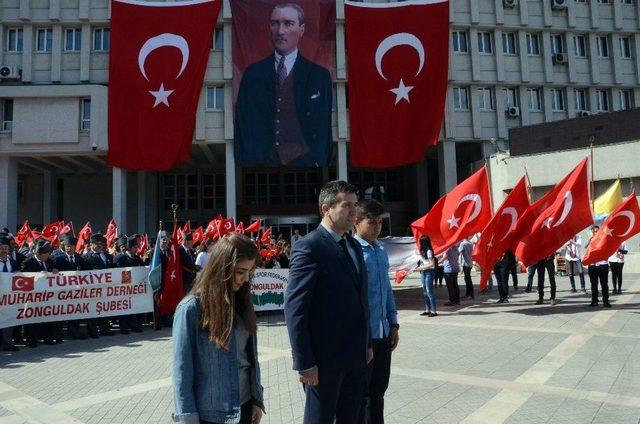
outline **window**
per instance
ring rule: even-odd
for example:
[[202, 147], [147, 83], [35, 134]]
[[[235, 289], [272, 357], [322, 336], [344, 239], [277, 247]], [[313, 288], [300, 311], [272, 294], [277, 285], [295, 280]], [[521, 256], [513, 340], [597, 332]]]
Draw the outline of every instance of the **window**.
[[563, 89], [551, 89], [552, 111], [557, 112], [565, 111], [564, 93]]
[[9, 28], [7, 32], [7, 52], [23, 52], [23, 28]]
[[362, 198], [372, 198], [382, 202], [387, 201], [397, 201], [401, 199], [402, 193], [400, 189], [402, 185], [402, 172], [397, 168], [382, 171], [378, 170], [350, 170], [347, 180], [357, 187]]
[[171, 210], [171, 204], [177, 204], [181, 211], [198, 209], [198, 174], [165, 174], [162, 178], [162, 191], [161, 191], [163, 210], [167, 211]]
[[478, 32], [477, 36], [478, 40], [478, 49], [479, 53], [490, 54], [492, 53], [492, 51], [491, 34], [487, 32]]
[[563, 36], [559, 34], [555, 34], [550, 36], [552, 52], [555, 54], [559, 53], [563, 53], [565, 52], [564, 45], [562, 37]]
[[65, 31], [65, 51], [80, 51], [81, 47], [81, 33], [82, 35], [81, 29], [77, 28], [67, 28]]
[[13, 115], [13, 99], [4, 99], [2, 103], [2, 110], [3, 116], [2, 131], [12, 131]]
[[518, 102], [517, 89], [515, 88], [504, 88], [503, 91], [505, 98], [505, 103], [507, 108], [512, 107], [518, 107]]
[[579, 112], [582, 111], [587, 111], [589, 110], [588, 106], [587, 101], [586, 91], [583, 89], [575, 89], [574, 91], [575, 103], [575, 110]]
[[609, 57], [608, 42], [608, 38], [605, 36], [597, 36], [596, 39], [597, 47], [597, 51], [598, 57], [602, 58], [606, 58]]
[[89, 98], [81, 99], [81, 130], [87, 131], [90, 130], [91, 116], [91, 101]]
[[619, 40], [620, 53], [620, 57], [625, 58], [631, 58], [631, 47], [630, 38], [628, 37], [620, 37]]
[[[316, 202], [321, 186], [322, 176], [320, 170], [302, 171], [292, 171], [285, 168], [278, 172], [245, 172], [243, 180], [244, 186], [244, 196], [245, 204], [251, 205], [270, 204], [306, 204]], [[349, 181], [353, 181], [350, 176]]]
[[527, 88], [529, 100], [529, 109], [532, 111], [538, 111], [542, 110], [541, 103], [541, 99], [540, 90], [536, 88], [529, 88], [528, 90]]
[[479, 104], [481, 110], [493, 110], [493, 103], [492, 88], [481, 87], [483, 88], [478, 88], [478, 92]]
[[51, 52], [52, 46], [52, 29], [37, 29], [36, 46], [36, 52]]
[[223, 28], [216, 28], [214, 32], [214, 38], [212, 41], [212, 49], [218, 51], [219, 51], [223, 50], [224, 42], [224, 33]]
[[502, 33], [503, 53], [506, 54], [513, 55], [517, 54], [517, 50], [516, 35], [515, 33]]
[[620, 104], [620, 109], [623, 110], [627, 110], [632, 108], [632, 94], [631, 90], [620, 90], [619, 92]]
[[460, 53], [468, 53], [467, 37], [466, 32], [462, 31], [453, 31], [452, 34], [453, 51]]
[[540, 53], [539, 37], [538, 34], [534, 34], [528, 33], [526, 35], [527, 49], [527, 53], [530, 55], [539, 55]]
[[207, 174], [202, 174], [202, 188], [201, 186], [202, 193], [200, 197], [202, 200], [202, 209], [209, 210], [220, 209], [225, 207], [226, 191], [225, 175], [223, 173]]
[[468, 103], [468, 93], [466, 88], [460, 87], [453, 87], [454, 101], [454, 109], [459, 110], [469, 110]]
[[207, 87], [206, 94], [206, 110], [215, 110], [220, 111], [224, 110], [224, 87], [215, 86]]
[[110, 28], [95, 28], [94, 31], [94, 38], [93, 49], [96, 51], [108, 51], [110, 42]]
[[576, 57], [587, 57], [586, 50], [586, 43], [585, 36], [581, 35], [578, 35], [573, 37], [574, 43], [574, 53]]
[[634, 4], [634, 0], [621, 0], [622, 5], [623, 4], [627, 4], [631, 5]]
[[600, 4], [611, 4], [612, 2], [612, 0], [598, 0], [597, 2]]
[[608, 91], [606, 90], [596, 90], [597, 100], [597, 111], [600, 112], [607, 112], [610, 110], [609, 107], [609, 100]]

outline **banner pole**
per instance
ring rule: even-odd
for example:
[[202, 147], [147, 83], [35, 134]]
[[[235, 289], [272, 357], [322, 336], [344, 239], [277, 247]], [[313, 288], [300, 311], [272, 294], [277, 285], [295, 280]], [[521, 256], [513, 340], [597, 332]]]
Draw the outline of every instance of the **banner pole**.
[[593, 136], [591, 136], [590, 151], [590, 159], [591, 181], [591, 185], [590, 183], [591, 191], [591, 198], [592, 212], [595, 213], [595, 188], [594, 165], [594, 157], [593, 140]]
[[491, 171], [488, 158], [485, 158], [485, 161], [484, 166], [486, 170], [487, 174], [487, 178], [489, 191], [489, 198], [491, 214], [493, 215], [494, 211], [493, 206], [493, 192], [491, 180]]
[[531, 184], [528, 172], [525, 164], [523, 166], [525, 173], [525, 177], [527, 185], [527, 194], [529, 202], [531, 205], [532, 201]]

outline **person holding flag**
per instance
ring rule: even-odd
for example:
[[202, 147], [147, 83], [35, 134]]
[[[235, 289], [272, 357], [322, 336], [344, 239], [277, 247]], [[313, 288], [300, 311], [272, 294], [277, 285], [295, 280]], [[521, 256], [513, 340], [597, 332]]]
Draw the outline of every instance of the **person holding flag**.
[[[608, 260], [604, 259], [588, 264], [588, 273], [591, 285], [592, 300], [589, 306], [592, 307], [598, 306], [598, 300], [599, 296], [598, 291], [598, 284], [599, 282], [602, 292], [602, 299], [604, 307], [610, 308], [609, 297], [608, 277], [609, 269]], [[592, 236], [588, 243], [587, 248], [589, 251], [591, 243], [596, 239], [600, 226], [594, 225], [591, 229]]]
[[433, 252], [433, 248], [430, 240], [428, 236], [421, 236], [420, 239], [420, 250], [419, 250], [421, 258], [416, 269], [415, 270], [421, 272], [422, 283], [423, 287], [423, 292], [425, 300], [425, 311], [419, 315], [423, 316], [433, 317], [437, 316], [436, 305], [436, 299], [434, 289], [435, 272], [436, 262]]
[[624, 256], [629, 252], [626, 245], [623, 241], [622, 243], [614, 254], [609, 257], [608, 261], [610, 266], [612, 277], [612, 281], [613, 287], [612, 294], [621, 294], [622, 278], [622, 272], [624, 264]]
[[581, 290], [586, 294], [584, 271], [581, 260], [580, 259], [582, 255], [582, 238], [578, 233], [566, 243], [565, 248], [566, 246], [565, 260], [567, 264], [567, 270], [571, 286], [572, 293], [577, 292], [575, 285], [575, 281], [574, 277], [577, 272], [580, 278]]

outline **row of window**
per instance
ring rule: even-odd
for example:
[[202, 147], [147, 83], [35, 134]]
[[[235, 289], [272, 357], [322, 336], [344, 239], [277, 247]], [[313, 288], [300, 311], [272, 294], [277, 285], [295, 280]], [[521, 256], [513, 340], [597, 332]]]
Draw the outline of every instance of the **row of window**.
[[[490, 87], [478, 87], [476, 91], [480, 110], [495, 110], [494, 89]], [[567, 91], [562, 88], [553, 88], [549, 91], [551, 98], [551, 107], [554, 112], [566, 112]], [[469, 110], [470, 100], [468, 87], [453, 87], [453, 94], [454, 110]], [[526, 88], [527, 109], [531, 111], [543, 111], [542, 88]], [[573, 90], [574, 109], [579, 112], [592, 110], [589, 103], [588, 89], [583, 88], [577, 88]], [[598, 113], [611, 111], [610, 90], [596, 90], [596, 102], [595, 109]], [[520, 107], [518, 92], [518, 88], [503, 88], [502, 92], [506, 108], [515, 107]], [[632, 90], [618, 90], [620, 110], [632, 109], [634, 103]]]
[[[88, 97], [80, 100], [80, 129], [84, 131], [89, 131], [91, 122], [91, 101]], [[13, 124], [13, 99], [3, 99], [2, 104], [2, 131], [11, 131]]]
[[[80, 51], [82, 43], [82, 28], [64, 28], [64, 51], [73, 52]], [[24, 36], [22, 28], [8, 28], [6, 39], [6, 52], [22, 52], [24, 45], [23, 38]], [[52, 52], [52, 28], [37, 28], [35, 40], [35, 52]], [[110, 28], [93, 28], [93, 42], [92, 49], [95, 51], [108, 51], [110, 43]], [[222, 50], [224, 41], [222, 28], [217, 28], [211, 48], [214, 50]]]
[[[518, 32], [504, 32], [501, 37], [502, 39], [502, 52], [506, 55], [518, 55]], [[484, 31], [477, 32], [477, 42], [478, 52], [482, 54], [490, 54], [494, 53], [493, 33]], [[468, 36], [466, 31], [452, 31], [452, 41], [453, 51], [457, 53], [469, 53]], [[541, 34], [537, 33], [525, 33], [527, 54], [531, 56], [536, 56], [540, 55], [542, 51], [541, 44]], [[589, 38], [585, 35], [573, 35], [573, 54], [577, 57], [588, 57], [588, 52], [587, 46]], [[610, 41], [609, 36], [605, 35], [599, 35], [595, 38], [597, 54], [599, 58], [608, 58], [611, 56]], [[618, 40], [618, 53], [621, 58], [632, 58], [632, 43], [630, 37], [620, 37]], [[564, 35], [560, 34], [552, 34], [550, 37], [552, 54], [568, 52], [564, 40]]]

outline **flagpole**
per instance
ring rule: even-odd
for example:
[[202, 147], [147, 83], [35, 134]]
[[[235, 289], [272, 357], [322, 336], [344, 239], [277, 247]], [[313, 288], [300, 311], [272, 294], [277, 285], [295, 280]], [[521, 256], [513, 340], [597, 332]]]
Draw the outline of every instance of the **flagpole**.
[[485, 157], [485, 164], [484, 164], [487, 174], [488, 185], [489, 191], [489, 199], [491, 214], [493, 215], [494, 211], [493, 206], [493, 193], [491, 181], [491, 172], [489, 164], [488, 158]]
[[523, 165], [524, 170], [525, 174], [526, 184], [527, 182], [527, 194], [529, 202], [531, 205], [532, 201], [531, 184], [528, 172], [526, 166], [527, 165]]
[[591, 181], [591, 185], [590, 183], [591, 191], [591, 200], [592, 210], [594, 214], [595, 212], [595, 189], [594, 166], [594, 156], [593, 141], [594, 137], [592, 135], [590, 138], [590, 159]]
[[173, 229], [174, 233], [176, 231], [177, 223], [177, 211], [179, 207], [178, 204], [174, 204], [171, 204], [171, 208], [173, 216]]

